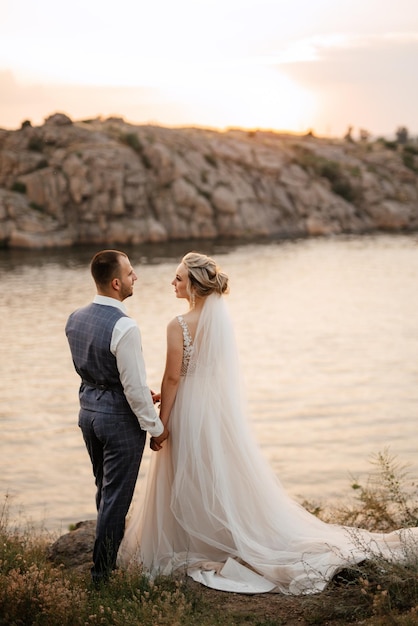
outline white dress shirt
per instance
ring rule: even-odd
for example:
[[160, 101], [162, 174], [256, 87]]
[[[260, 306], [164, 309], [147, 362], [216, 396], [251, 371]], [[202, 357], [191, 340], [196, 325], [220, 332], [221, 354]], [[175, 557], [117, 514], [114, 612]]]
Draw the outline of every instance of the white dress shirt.
[[[142, 429], [148, 431], [150, 435], [156, 437], [163, 433], [164, 427], [155, 410], [149, 387], [147, 386], [145, 364], [143, 356], [141, 337], [139, 327], [131, 317], [121, 317], [116, 323], [112, 333], [110, 350], [116, 358], [117, 366], [124, 393], [131, 408], [137, 418]], [[94, 299], [94, 303], [106, 306], [112, 306], [118, 308], [127, 315], [126, 307], [117, 299], [97, 294]]]

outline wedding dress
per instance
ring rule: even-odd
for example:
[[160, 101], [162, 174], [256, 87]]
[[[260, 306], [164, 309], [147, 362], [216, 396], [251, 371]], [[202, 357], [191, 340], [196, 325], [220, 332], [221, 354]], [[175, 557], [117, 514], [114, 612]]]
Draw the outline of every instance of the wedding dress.
[[237, 592], [254, 593], [274, 591], [293, 595], [320, 592], [338, 571], [376, 555], [391, 560], [406, 561], [416, 556], [417, 529], [404, 529], [384, 534], [324, 523], [290, 498], [265, 460], [248, 427], [234, 333], [224, 297], [213, 294], [206, 298], [193, 342], [183, 317], [177, 318], [183, 329], [184, 345], [182, 375], [169, 423], [170, 436], [160, 451], [153, 454], [146, 488], [141, 499], [131, 512], [119, 554], [119, 564], [125, 567], [137, 562], [152, 576], [183, 570], [196, 580], [213, 588]]

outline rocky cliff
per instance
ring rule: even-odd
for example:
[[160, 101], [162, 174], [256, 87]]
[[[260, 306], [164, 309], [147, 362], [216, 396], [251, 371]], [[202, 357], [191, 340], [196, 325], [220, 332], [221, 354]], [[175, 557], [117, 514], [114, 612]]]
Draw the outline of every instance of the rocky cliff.
[[105, 245], [197, 238], [273, 236], [290, 237], [344, 233], [364, 233], [378, 230], [405, 231], [418, 229], [418, 150], [416, 145], [402, 146], [381, 140], [370, 143], [360, 143], [253, 131], [231, 130], [224, 132], [193, 128], [173, 129], [147, 125], [134, 126], [118, 118], [89, 120], [74, 122], [63, 114], [53, 114], [38, 128], [26, 122], [16, 131], [0, 130], [0, 247], [46, 247], [90, 243]]

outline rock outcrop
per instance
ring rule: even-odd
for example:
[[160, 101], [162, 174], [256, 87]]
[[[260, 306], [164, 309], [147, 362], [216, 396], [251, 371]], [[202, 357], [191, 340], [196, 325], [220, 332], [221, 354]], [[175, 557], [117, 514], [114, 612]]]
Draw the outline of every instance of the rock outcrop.
[[0, 130], [0, 246], [38, 248], [79, 244], [123, 244], [196, 238], [241, 237], [298, 237], [344, 233], [366, 233], [378, 230], [411, 231], [418, 229], [418, 149], [414, 146], [400, 146], [381, 141], [362, 143], [278, 134], [271, 132], [232, 130], [225, 132], [192, 128], [173, 129], [154, 126], [134, 126], [119, 118], [99, 119], [74, 122], [65, 114], [54, 114], [42, 126], [33, 127], [27, 121], [16, 131]]

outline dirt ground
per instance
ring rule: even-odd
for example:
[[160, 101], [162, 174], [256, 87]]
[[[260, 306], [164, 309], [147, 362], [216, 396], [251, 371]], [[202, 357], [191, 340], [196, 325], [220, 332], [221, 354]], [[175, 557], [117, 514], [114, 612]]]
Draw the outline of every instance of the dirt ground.
[[227, 614], [233, 624], [240, 626], [247, 624], [253, 626], [310, 626], [314, 625], [329, 626], [343, 626], [349, 624], [367, 624], [368, 620], [364, 617], [367, 605], [367, 600], [359, 606], [359, 597], [361, 598], [358, 587], [351, 583], [346, 585], [332, 586], [320, 594], [305, 596], [290, 596], [274, 593], [269, 593], [249, 595], [218, 591], [204, 587], [190, 579], [187, 583], [187, 587], [208, 606], [213, 607], [213, 615]]
[[298, 598], [285, 596], [277, 594], [259, 594], [251, 595], [222, 592], [206, 588], [199, 590], [200, 584], [192, 581], [191, 586], [195, 587], [196, 593], [200, 593], [205, 602], [213, 607], [213, 615], [226, 614], [237, 624], [252, 624], [263, 623], [292, 626], [304, 626], [310, 624], [304, 618], [304, 606], [307, 598]]

